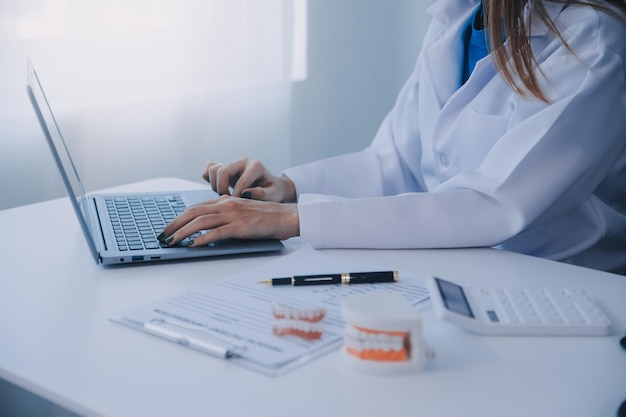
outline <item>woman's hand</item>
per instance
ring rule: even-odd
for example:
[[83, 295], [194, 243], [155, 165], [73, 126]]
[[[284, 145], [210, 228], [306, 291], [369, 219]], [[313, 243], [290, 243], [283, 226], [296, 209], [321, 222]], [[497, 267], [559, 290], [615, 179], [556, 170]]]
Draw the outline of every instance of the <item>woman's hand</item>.
[[251, 199], [278, 202], [296, 202], [296, 196], [295, 186], [287, 176], [275, 176], [259, 161], [244, 158], [228, 165], [218, 163], [208, 162], [202, 177], [209, 182], [214, 191], [221, 195], [230, 195], [229, 187], [232, 187], [232, 195], [236, 197], [242, 197]]
[[165, 228], [159, 239], [169, 245], [174, 245], [185, 238], [203, 230], [208, 230], [205, 234], [190, 240], [188, 246], [200, 246], [228, 238], [253, 239], [285, 239], [299, 235], [299, 221], [297, 205], [260, 201], [224, 196], [189, 207]]

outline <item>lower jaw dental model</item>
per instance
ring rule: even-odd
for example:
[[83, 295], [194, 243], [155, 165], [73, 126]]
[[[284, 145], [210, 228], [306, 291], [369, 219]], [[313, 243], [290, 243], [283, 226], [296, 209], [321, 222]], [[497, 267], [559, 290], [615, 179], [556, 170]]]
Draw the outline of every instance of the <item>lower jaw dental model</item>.
[[343, 352], [344, 360], [349, 367], [356, 370], [373, 373], [386, 373], [417, 372], [423, 370], [427, 359], [434, 359], [434, 354], [423, 340], [422, 323], [419, 315], [401, 295], [396, 293], [373, 293], [352, 296], [345, 300], [342, 306], [342, 314], [346, 324], [344, 332], [344, 348]]
[[321, 338], [323, 333], [321, 322], [326, 314], [326, 309], [322, 308], [308, 309], [299, 309], [293, 308], [276, 303], [272, 305], [272, 314], [276, 320], [273, 327], [273, 333], [278, 336], [285, 336], [292, 335], [307, 340], [316, 340]]

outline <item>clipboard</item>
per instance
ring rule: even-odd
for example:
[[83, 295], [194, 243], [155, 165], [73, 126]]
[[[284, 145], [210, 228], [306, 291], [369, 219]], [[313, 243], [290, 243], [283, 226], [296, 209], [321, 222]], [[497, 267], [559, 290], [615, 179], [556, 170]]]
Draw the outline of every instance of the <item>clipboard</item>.
[[[271, 276], [349, 271], [380, 270], [380, 266], [367, 265], [316, 251], [307, 245], [295, 252], [234, 276], [211, 283], [200, 289], [171, 297], [125, 311], [109, 318], [114, 322], [250, 369], [266, 375], [275, 376], [281, 375], [337, 348], [343, 344], [343, 329], [345, 325], [341, 316], [341, 304], [344, 299], [355, 294], [390, 291], [402, 293], [413, 306], [428, 299], [428, 293], [424, 285], [428, 277], [400, 272], [401, 279], [397, 283], [346, 285], [341, 284], [306, 287], [275, 287], [258, 284], [258, 280]], [[275, 303], [296, 309], [326, 308], [327, 314], [321, 324], [323, 332], [321, 338], [314, 340], [306, 340], [293, 336], [277, 337], [272, 330], [276, 320], [272, 314], [272, 307]]]

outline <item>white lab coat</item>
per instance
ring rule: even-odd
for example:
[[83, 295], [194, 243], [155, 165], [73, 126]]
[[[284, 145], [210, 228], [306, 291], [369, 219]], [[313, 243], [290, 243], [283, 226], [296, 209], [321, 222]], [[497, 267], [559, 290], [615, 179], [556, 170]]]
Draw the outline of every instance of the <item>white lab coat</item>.
[[419, 248], [494, 247], [615, 272], [623, 272], [626, 265], [626, 28], [614, 19], [588, 8], [545, 2], [547, 10], [576, 56], [572, 55], [539, 20], [533, 22], [531, 40], [534, 54], [548, 80], [540, 77], [541, 86], [552, 102], [548, 105], [534, 98], [525, 99], [512, 91], [497, 72], [490, 56], [479, 61], [469, 80], [460, 88], [463, 55], [462, 32], [478, 8], [479, 0], [440, 0], [429, 9], [433, 18], [415, 69], [368, 149], [289, 169], [284, 173], [294, 181], [298, 193], [301, 237], [315, 248]]

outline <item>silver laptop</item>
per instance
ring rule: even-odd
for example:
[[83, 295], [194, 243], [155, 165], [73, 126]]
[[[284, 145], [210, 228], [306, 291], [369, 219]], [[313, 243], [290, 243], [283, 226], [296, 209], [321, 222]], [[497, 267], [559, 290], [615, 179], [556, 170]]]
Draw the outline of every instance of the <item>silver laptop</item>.
[[240, 240], [232, 239], [220, 241], [207, 246], [191, 248], [186, 247], [186, 240], [173, 247], [164, 246], [155, 238], [162, 232], [163, 228], [188, 206], [218, 197], [211, 189], [201, 190], [171, 191], [160, 193], [120, 194], [100, 194], [86, 195], [84, 188], [31, 61], [28, 60], [27, 91], [37, 116], [61, 174], [64, 183], [93, 257], [98, 264], [122, 264], [192, 258], [274, 251], [282, 250], [283, 246], [279, 240]]

